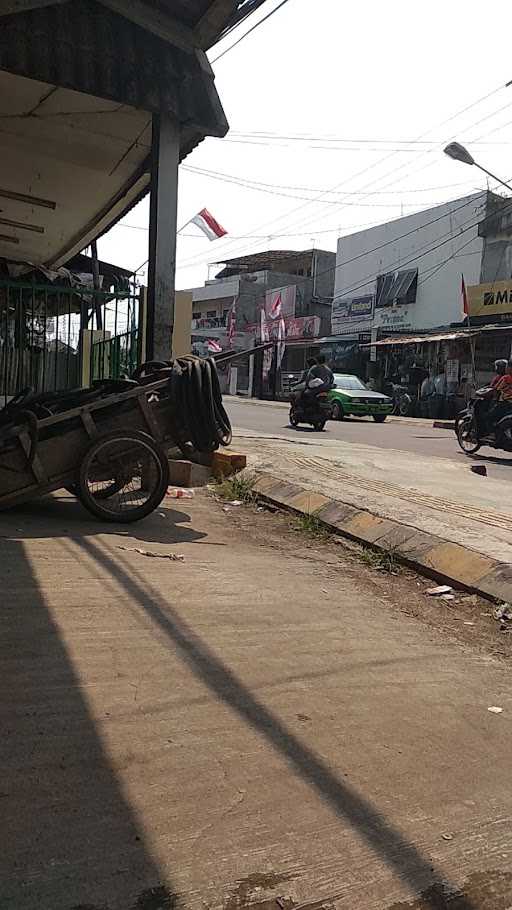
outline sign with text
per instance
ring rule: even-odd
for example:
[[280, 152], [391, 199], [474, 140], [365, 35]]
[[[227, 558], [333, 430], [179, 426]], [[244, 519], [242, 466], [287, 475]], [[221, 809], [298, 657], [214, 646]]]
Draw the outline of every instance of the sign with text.
[[[302, 316], [304, 317], [285, 318], [285, 334], [286, 340], [314, 339], [319, 336], [321, 320], [319, 316]], [[270, 319], [265, 321], [265, 329], [269, 339], [262, 339], [267, 340], [278, 341], [278, 332], [279, 320], [274, 320]], [[255, 325], [248, 331], [253, 331], [261, 340], [261, 327]]]
[[366, 295], [354, 298], [337, 298], [333, 300], [331, 320], [331, 329], [333, 334], [340, 334], [346, 327], [348, 322], [352, 323], [370, 320], [373, 314], [374, 300], [374, 295]]
[[505, 314], [512, 314], [512, 280], [489, 282], [467, 287], [467, 292], [469, 307], [469, 313], [470, 317], [501, 316]]

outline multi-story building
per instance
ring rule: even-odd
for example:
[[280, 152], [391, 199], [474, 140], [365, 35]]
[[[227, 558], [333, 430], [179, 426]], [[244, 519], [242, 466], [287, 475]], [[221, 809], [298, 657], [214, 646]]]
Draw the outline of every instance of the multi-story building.
[[[232, 347], [228, 334], [228, 318], [233, 309], [235, 322], [235, 349], [246, 350], [260, 340], [262, 319], [280, 294], [285, 328], [286, 348], [280, 371], [302, 367], [304, 344], [329, 333], [336, 256], [334, 252], [319, 250], [294, 251], [288, 250], [272, 250], [226, 260], [218, 264], [223, 266], [214, 279], [207, 281], [203, 287], [192, 288], [192, 324], [191, 329], [193, 348], [200, 354], [206, 353], [208, 342], [212, 340], [223, 349]], [[249, 369], [241, 366], [238, 378], [239, 388], [249, 388]]]
[[[479, 369], [483, 377], [492, 367], [493, 356], [503, 356], [509, 353], [512, 331], [512, 201], [489, 191], [483, 191], [338, 239], [336, 277], [332, 314], [332, 333], [336, 338], [339, 357], [350, 345], [373, 342], [373, 347], [365, 349], [367, 374], [399, 377], [406, 382], [409, 374], [451, 377], [437, 386], [446, 388], [474, 380]], [[492, 324], [511, 322], [511, 332], [485, 330], [475, 344], [475, 328], [483, 323]], [[463, 276], [467, 293], [469, 316], [464, 316], [461, 289]], [[459, 330], [459, 337], [454, 339], [454, 329]]]
[[340, 335], [368, 333], [376, 329], [380, 336], [389, 332], [422, 331], [461, 322], [461, 274], [467, 287], [510, 278], [512, 274], [512, 202], [486, 190], [338, 239], [336, 277], [332, 316], [332, 332]]

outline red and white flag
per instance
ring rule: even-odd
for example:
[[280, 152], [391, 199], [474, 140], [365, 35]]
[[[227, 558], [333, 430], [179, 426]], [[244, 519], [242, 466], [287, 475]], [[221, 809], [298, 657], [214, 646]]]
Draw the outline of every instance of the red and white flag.
[[236, 297], [234, 297], [232, 305], [228, 316], [227, 335], [230, 345], [232, 346], [235, 338], [236, 332]]
[[203, 231], [210, 241], [217, 239], [227, 234], [227, 232], [216, 220], [206, 208], [204, 208], [187, 223], [192, 223], [199, 227]]
[[469, 305], [466, 287], [464, 277], [465, 276], [461, 275], [461, 306], [463, 317], [469, 317]]
[[278, 293], [273, 301], [272, 301], [270, 309], [270, 315], [272, 319], [276, 319], [280, 317], [282, 313], [282, 302], [281, 293]]
[[207, 346], [208, 352], [212, 354], [221, 353], [222, 349], [221, 345], [214, 339], [209, 339], [207, 342]]
[[286, 337], [286, 331], [285, 320], [281, 315], [278, 325], [278, 341], [276, 353], [277, 353], [277, 369], [281, 369], [281, 364], [283, 359], [286, 347], [285, 341]]

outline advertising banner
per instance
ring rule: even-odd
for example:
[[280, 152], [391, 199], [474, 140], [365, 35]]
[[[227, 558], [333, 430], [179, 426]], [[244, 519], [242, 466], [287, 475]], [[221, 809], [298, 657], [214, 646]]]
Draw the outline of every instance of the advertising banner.
[[374, 295], [366, 295], [354, 298], [337, 298], [333, 300], [331, 322], [331, 329], [333, 334], [339, 334], [348, 328], [348, 324], [352, 325], [354, 323], [362, 321], [366, 322], [372, 318], [374, 306]]
[[469, 313], [470, 317], [500, 317], [506, 315], [512, 316], [512, 280], [498, 281], [490, 283], [485, 283], [467, 287], [466, 291], [469, 304]]

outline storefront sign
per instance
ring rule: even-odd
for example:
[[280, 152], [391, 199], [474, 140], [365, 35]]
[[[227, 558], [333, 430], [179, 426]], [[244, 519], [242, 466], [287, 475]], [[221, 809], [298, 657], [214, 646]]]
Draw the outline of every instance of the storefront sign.
[[366, 295], [355, 298], [338, 298], [333, 300], [331, 320], [331, 329], [333, 334], [341, 334], [345, 328], [348, 321], [353, 322], [370, 320], [373, 314], [374, 300], [374, 295]]
[[505, 314], [512, 314], [512, 280], [498, 281], [491, 283], [485, 283], [467, 287], [467, 292], [469, 304], [469, 313], [471, 317], [501, 316]]
[[403, 307], [394, 307], [387, 310], [378, 310], [380, 317], [378, 322], [384, 331], [400, 331], [414, 328], [408, 309]]
[[[316, 316], [306, 316], [302, 317], [285, 318], [285, 336], [287, 340], [302, 339], [313, 339], [319, 337], [320, 327], [320, 317]], [[278, 334], [279, 320], [274, 320], [270, 319], [265, 321], [265, 327], [264, 331], [268, 336], [268, 340], [278, 341]], [[262, 336], [260, 326], [255, 326], [246, 330], [253, 331], [261, 340]]]

